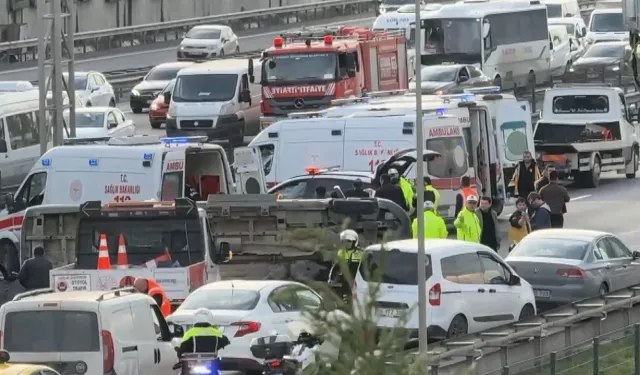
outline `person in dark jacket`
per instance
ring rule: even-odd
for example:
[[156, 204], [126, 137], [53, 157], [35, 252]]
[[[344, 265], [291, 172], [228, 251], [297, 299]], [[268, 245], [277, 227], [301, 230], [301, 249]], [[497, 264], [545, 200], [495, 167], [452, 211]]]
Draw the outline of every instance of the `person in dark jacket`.
[[216, 354], [218, 350], [222, 349], [230, 344], [230, 340], [215, 326], [213, 314], [207, 308], [199, 308], [194, 313], [196, 321], [193, 327], [184, 333], [179, 347], [177, 353], [180, 359], [184, 353], [209, 353]]
[[362, 180], [358, 179], [356, 179], [353, 184], [353, 188], [345, 192], [345, 197], [350, 198], [370, 198], [369, 194], [365, 191], [364, 192], [363, 184]]
[[528, 198], [528, 194], [535, 191], [535, 182], [541, 178], [541, 174], [535, 160], [533, 158], [531, 152], [527, 151], [523, 153], [523, 160], [519, 162], [518, 166], [515, 171], [509, 186], [514, 187], [515, 196]]
[[549, 184], [542, 188], [539, 192], [543, 200], [547, 203], [550, 208], [550, 213], [551, 227], [556, 228], [563, 228], [564, 220], [563, 216], [566, 211], [566, 205], [570, 200], [569, 194], [566, 188], [558, 183], [558, 173], [552, 170], [549, 174]]
[[479, 209], [478, 207], [475, 212], [480, 221], [481, 227], [481, 234], [480, 243], [491, 248], [497, 252], [500, 247], [500, 243], [499, 226], [497, 214], [492, 208], [492, 198], [485, 196], [480, 199]]
[[530, 217], [531, 227], [532, 231], [551, 228], [551, 211], [549, 205], [545, 203], [540, 194], [535, 192], [529, 194], [528, 198], [530, 206]]
[[535, 189], [538, 193], [545, 186], [549, 184], [549, 175], [551, 171], [555, 171], [555, 167], [551, 165], [547, 165], [544, 170], [542, 174], [542, 177], [535, 182]]
[[45, 252], [43, 247], [38, 246], [33, 250], [34, 257], [25, 261], [22, 266], [18, 275], [19, 282], [28, 290], [47, 288], [50, 286], [49, 279], [49, 271], [53, 268], [51, 262], [44, 257]]
[[381, 187], [376, 190], [375, 197], [380, 198], [387, 199], [397, 204], [401, 207], [406, 211], [408, 211], [407, 203], [401, 188], [398, 184], [392, 184], [391, 177], [387, 174], [383, 174], [380, 179], [381, 183]]

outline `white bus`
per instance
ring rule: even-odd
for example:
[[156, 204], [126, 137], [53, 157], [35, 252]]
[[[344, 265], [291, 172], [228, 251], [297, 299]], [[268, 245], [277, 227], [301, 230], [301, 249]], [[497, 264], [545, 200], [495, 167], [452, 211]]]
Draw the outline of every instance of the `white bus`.
[[487, 75], [493, 79], [495, 85], [507, 89], [526, 86], [534, 79], [537, 85], [551, 81], [550, 65], [550, 44], [547, 20], [547, 8], [537, 0], [527, 1], [504, 1], [500, 0], [492, 1], [469, 0], [442, 6], [439, 10], [431, 12], [422, 22], [421, 27], [424, 31], [425, 41], [421, 59], [422, 65], [438, 65], [444, 63], [467, 63], [476, 64]]
[[[390, 32], [404, 30], [408, 48], [414, 48], [415, 36], [413, 30], [415, 26], [415, 5], [411, 4], [400, 7], [397, 11], [385, 13], [377, 17], [373, 24], [373, 31], [385, 31]], [[435, 3], [426, 4], [421, 6], [421, 19], [426, 18], [430, 11], [439, 10], [443, 4]]]

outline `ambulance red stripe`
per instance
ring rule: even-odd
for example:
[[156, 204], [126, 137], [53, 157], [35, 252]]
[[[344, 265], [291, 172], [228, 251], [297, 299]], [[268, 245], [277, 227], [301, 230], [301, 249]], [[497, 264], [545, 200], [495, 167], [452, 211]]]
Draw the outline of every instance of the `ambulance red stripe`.
[[21, 228], [24, 217], [23, 215], [15, 215], [17, 216], [12, 216], [2, 219], [0, 219], [0, 230], [5, 230], [16, 229], [16, 227]]

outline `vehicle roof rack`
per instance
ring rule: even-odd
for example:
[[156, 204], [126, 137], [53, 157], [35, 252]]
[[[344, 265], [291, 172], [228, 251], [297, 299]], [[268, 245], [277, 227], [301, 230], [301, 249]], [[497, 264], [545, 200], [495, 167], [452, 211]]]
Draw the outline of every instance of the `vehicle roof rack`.
[[56, 292], [51, 288], [41, 288], [43, 289], [38, 289], [25, 292], [16, 295], [12, 300], [13, 301], [19, 301], [25, 298], [32, 297], [45, 294], [50, 294]]
[[128, 287], [124, 288], [120, 288], [104, 292], [95, 300], [98, 302], [104, 301], [107, 299], [106, 297], [114, 298], [123, 296], [124, 293], [128, 294], [132, 294], [136, 293], [136, 289], [132, 287]]
[[578, 87], [576, 88], [583, 87], [612, 87], [612, 83], [606, 83], [602, 82], [600, 83], [558, 83], [553, 85], [553, 88], [571, 88]]
[[74, 138], [64, 139], [63, 141], [63, 145], [81, 145], [105, 143], [111, 139], [111, 137], [95, 137], [93, 138]]

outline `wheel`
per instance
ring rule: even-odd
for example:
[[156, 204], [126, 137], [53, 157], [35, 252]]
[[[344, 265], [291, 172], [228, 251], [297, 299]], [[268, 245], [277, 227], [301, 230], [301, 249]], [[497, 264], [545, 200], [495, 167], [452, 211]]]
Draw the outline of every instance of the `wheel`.
[[142, 113], [142, 108], [132, 108], [132, 112], [136, 114]]
[[598, 292], [598, 296], [603, 296], [609, 292], [609, 289], [607, 285], [603, 283], [600, 287]]
[[521, 311], [518, 319], [519, 321], [525, 319], [529, 318], [534, 316], [534, 307], [529, 304], [528, 304], [524, 306]]
[[638, 170], [638, 161], [639, 157], [638, 148], [634, 148], [632, 157], [633, 173], [628, 173], [626, 174], [626, 178], [631, 179], [635, 178]]
[[586, 172], [587, 176], [587, 180], [586, 182], [588, 187], [590, 187], [594, 188], [599, 186], [601, 171], [601, 163], [600, 159], [597, 155], [595, 158], [593, 167], [591, 171]]
[[502, 81], [500, 76], [499, 75], [494, 78], [493, 85], [498, 87], [501, 88], [502, 88]]
[[238, 54], [240, 53], [240, 48], [238, 45], [235, 50], [235, 53]]
[[220, 54], [220, 56], [224, 56], [225, 54], [224, 49], [221, 49]]
[[17, 249], [13, 243], [9, 240], [3, 240], [0, 244], [0, 259], [5, 267], [9, 273], [14, 272], [19, 272], [20, 266], [19, 254]]
[[85, 106], [86, 107], [92, 107], [91, 102], [87, 102]]
[[162, 124], [162, 122], [154, 121], [150, 121], [150, 124], [151, 128], [156, 129], [160, 129]]
[[116, 107], [115, 99], [112, 98], [109, 103], [109, 107]]
[[448, 329], [447, 334], [447, 338], [457, 337], [466, 335], [468, 332], [468, 324], [466, 318], [462, 315], [459, 314], [454, 317]]

